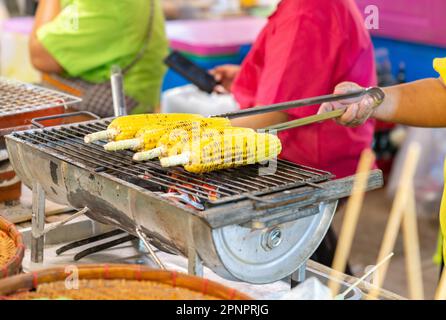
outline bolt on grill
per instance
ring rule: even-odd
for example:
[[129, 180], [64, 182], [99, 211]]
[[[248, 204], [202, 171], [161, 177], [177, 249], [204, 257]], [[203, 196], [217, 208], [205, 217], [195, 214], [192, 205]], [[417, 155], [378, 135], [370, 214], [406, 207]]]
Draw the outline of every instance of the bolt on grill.
[[78, 103], [82, 100], [76, 97], [52, 90], [45, 88], [2, 77], [0, 77], [0, 116], [7, 116], [15, 114], [28, 112], [61, 106], [67, 106]]
[[196, 210], [225, 203], [309, 185], [316, 187], [321, 183], [333, 178], [331, 174], [278, 159], [276, 171], [267, 175], [259, 175], [259, 170], [267, 165], [257, 164], [233, 169], [229, 169], [200, 175], [192, 174], [179, 167], [171, 168], [162, 168], [157, 160], [141, 163], [132, 160], [133, 151], [106, 152], [103, 148], [104, 141], [91, 144], [84, 144], [83, 137], [87, 134], [105, 129], [111, 120], [100, 120], [91, 122], [44, 129], [40, 129], [14, 133], [15, 137], [37, 146], [41, 150], [77, 166], [84, 168], [96, 173], [108, 174], [154, 192], [159, 192], [169, 195], [177, 193], [177, 201], [187, 202], [184, 197], [189, 197]]

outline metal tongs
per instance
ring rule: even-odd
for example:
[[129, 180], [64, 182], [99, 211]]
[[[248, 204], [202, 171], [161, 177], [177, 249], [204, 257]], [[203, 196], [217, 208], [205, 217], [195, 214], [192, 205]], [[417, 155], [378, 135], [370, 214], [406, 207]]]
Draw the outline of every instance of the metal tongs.
[[[229, 113], [219, 115], [214, 117], [224, 117], [231, 119], [284, 110], [322, 104], [328, 102], [333, 102], [351, 99], [361, 97], [368, 95], [372, 98], [377, 106], [378, 106], [384, 101], [385, 95], [381, 88], [375, 87], [371, 87], [366, 89], [344, 94], [333, 94], [299, 100], [265, 106], [261, 106]], [[322, 114], [315, 115], [283, 123], [266, 128], [264, 130], [270, 130], [281, 131], [295, 128], [327, 120], [338, 118], [343, 115], [347, 108], [343, 108]]]

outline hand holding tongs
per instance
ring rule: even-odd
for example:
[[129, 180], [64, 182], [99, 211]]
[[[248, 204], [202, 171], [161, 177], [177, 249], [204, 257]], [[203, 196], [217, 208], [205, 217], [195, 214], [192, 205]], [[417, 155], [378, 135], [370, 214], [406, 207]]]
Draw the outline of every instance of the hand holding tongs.
[[[323, 103], [339, 101], [362, 97], [366, 95], [370, 95], [378, 107], [383, 102], [385, 95], [381, 89], [377, 87], [372, 87], [366, 89], [344, 94], [334, 94], [310, 98], [265, 106], [261, 106], [215, 116], [218, 117], [225, 117], [231, 119], [265, 113], [315, 105], [319, 105]], [[272, 130], [281, 131], [299, 127], [331, 119], [338, 118], [343, 115], [347, 108], [343, 108], [322, 114], [307, 117], [291, 121], [265, 128], [267, 130]]]

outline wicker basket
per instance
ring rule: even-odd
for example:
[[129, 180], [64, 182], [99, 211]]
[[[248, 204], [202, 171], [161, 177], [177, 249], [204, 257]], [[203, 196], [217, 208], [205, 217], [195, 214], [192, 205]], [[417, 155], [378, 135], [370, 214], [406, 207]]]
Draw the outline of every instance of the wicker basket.
[[215, 282], [205, 279], [174, 272], [153, 269], [137, 265], [81, 265], [74, 267], [66, 267], [53, 268], [27, 274], [23, 274], [0, 280], [0, 299], [16, 299], [20, 300], [47, 299], [90, 300], [206, 300], [210, 299], [231, 300], [249, 300], [249, 297], [233, 289], [228, 288]]
[[21, 270], [22, 262], [24, 255], [25, 248], [23, 242], [21, 234], [17, 230], [13, 224], [9, 222], [5, 219], [0, 216], [0, 279], [10, 276], [18, 274]]

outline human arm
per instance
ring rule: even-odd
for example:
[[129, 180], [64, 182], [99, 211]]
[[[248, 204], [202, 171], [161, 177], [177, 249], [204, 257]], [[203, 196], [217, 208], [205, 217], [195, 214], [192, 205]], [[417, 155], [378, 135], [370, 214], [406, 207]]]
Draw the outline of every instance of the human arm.
[[[351, 100], [338, 103], [328, 103], [321, 106], [319, 113], [327, 112], [339, 108], [347, 108], [345, 114], [338, 120], [341, 124], [349, 126], [355, 126], [360, 124], [371, 117], [384, 121], [419, 127], [446, 127], [446, 86], [442, 79], [429, 78], [409, 83], [383, 88], [386, 97], [380, 106], [375, 106], [369, 97]], [[361, 87], [352, 83], [342, 83], [336, 87], [335, 93], [345, 93], [356, 90], [361, 89]]]
[[231, 122], [233, 126], [250, 128], [255, 129], [262, 129], [267, 127], [285, 122], [289, 120], [288, 114], [284, 112], [273, 112], [269, 113], [256, 115], [240, 118], [233, 119]]
[[29, 46], [31, 61], [34, 67], [40, 71], [50, 73], [61, 73], [63, 69], [54, 57], [49, 52], [40, 41], [37, 36], [37, 32], [41, 27], [50, 22], [60, 13], [61, 9], [60, 0], [40, 0], [37, 10], [34, 23], [33, 29], [30, 37]]

